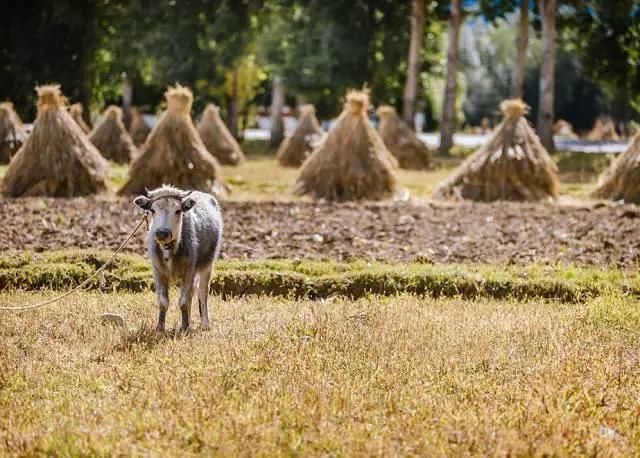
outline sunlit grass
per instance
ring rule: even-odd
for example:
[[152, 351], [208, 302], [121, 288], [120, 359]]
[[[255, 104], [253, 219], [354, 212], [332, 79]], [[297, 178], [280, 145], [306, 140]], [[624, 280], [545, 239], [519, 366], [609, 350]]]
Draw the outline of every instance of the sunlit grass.
[[[111, 294], [83, 293], [45, 310], [3, 316], [0, 332], [0, 455], [264, 455], [327, 455], [350, 456], [409, 455], [438, 456], [465, 455], [633, 455], [640, 445], [640, 322], [635, 302], [613, 294], [578, 305], [542, 301], [442, 300], [404, 296], [392, 298], [371, 297], [353, 301], [338, 298], [321, 302], [254, 297], [226, 301], [212, 298], [212, 329], [179, 338], [171, 332], [159, 337], [152, 330], [156, 313], [153, 294]], [[30, 304], [52, 294], [0, 293], [0, 303]], [[123, 314], [128, 330], [99, 325], [98, 315], [106, 311]], [[180, 320], [174, 304], [167, 322], [172, 330]]]

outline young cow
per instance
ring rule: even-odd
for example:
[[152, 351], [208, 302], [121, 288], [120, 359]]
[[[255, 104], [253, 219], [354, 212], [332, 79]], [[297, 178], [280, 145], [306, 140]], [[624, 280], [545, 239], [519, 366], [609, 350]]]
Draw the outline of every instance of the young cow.
[[165, 326], [166, 313], [169, 305], [169, 286], [173, 283], [181, 283], [181, 291], [178, 304], [181, 310], [182, 320], [181, 331], [185, 332], [189, 329], [191, 304], [194, 289], [198, 289], [198, 298], [201, 321], [201, 327], [205, 329], [209, 328], [208, 309], [208, 290], [213, 262], [219, 253], [222, 240], [223, 226], [221, 212], [217, 201], [212, 195], [196, 191], [188, 192], [171, 186], [164, 186], [148, 192], [146, 196], [139, 196], [133, 202], [149, 213], [151, 221], [146, 243], [148, 253], [152, 263], [154, 281], [159, 307], [157, 330], [161, 332]]

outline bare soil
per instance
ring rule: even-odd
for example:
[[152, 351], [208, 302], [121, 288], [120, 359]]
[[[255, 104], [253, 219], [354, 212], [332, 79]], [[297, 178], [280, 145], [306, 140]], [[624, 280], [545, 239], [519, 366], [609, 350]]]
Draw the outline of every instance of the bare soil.
[[[235, 259], [250, 258], [333, 259], [343, 261], [357, 258], [391, 261], [415, 261], [445, 263], [564, 263], [631, 268], [636, 266], [640, 244], [639, 211], [637, 206], [595, 204], [573, 205], [514, 203], [477, 204], [473, 203], [446, 205], [426, 202], [405, 204], [337, 204], [302, 202], [223, 202], [226, 240], [223, 250], [223, 257]], [[60, 199], [26, 198], [0, 200], [0, 250], [29, 250], [37, 252], [63, 248], [115, 249], [134, 226], [141, 214], [128, 199], [88, 198]], [[139, 233], [127, 249], [143, 254], [143, 234]]]

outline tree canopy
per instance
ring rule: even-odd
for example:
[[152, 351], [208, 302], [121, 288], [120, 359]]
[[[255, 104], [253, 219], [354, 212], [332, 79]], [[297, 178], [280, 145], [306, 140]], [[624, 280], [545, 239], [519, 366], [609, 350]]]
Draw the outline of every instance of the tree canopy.
[[[0, 99], [12, 99], [23, 118], [34, 118], [35, 85], [50, 82], [60, 82], [66, 95], [96, 111], [111, 103], [119, 103], [124, 81], [132, 83], [134, 103], [149, 111], [160, 110], [165, 86], [178, 82], [194, 88], [196, 113], [210, 101], [228, 111], [233, 100], [240, 113], [247, 113], [251, 105], [269, 105], [270, 80], [277, 75], [283, 80], [289, 102], [306, 101], [315, 104], [320, 118], [334, 116], [340, 111], [346, 88], [370, 88], [374, 104], [386, 103], [401, 108], [409, 45], [411, 2], [392, 0], [35, 0], [28, 2], [8, 1], [0, 22]], [[640, 0], [597, 0], [565, 1], [560, 6], [558, 18], [558, 59], [556, 85], [556, 115], [569, 120], [580, 129], [587, 129], [598, 115], [610, 115], [622, 120], [637, 119], [640, 103]], [[465, 10], [460, 90], [465, 124], [478, 124], [483, 116], [496, 116], [498, 101], [508, 96], [519, 0], [470, 0], [462, 2]], [[425, 23], [422, 47], [418, 109], [424, 110], [428, 121], [438, 119], [444, 76], [448, 1], [425, 1]], [[531, 1], [531, 27], [524, 95], [535, 118], [538, 94], [540, 20], [535, 1]]]

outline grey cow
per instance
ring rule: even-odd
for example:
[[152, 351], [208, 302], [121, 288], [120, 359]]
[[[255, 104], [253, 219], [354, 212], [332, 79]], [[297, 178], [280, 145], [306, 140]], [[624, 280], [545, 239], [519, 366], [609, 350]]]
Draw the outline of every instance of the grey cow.
[[154, 281], [159, 307], [157, 330], [161, 332], [165, 329], [166, 314], [169, 304], [169, 288], [172, 283], [181, 283], [179, 303], [182, 319], [181, 332], [188, 331], [190, 324], [190, 312], [194, 288], [197, 290], [202, 329], [209, 329], [208, 308], [208, 290], [213, 262], [219, 254], [223, 233], [223, 224], [220, 207], [212, 195], [195, 191], [187, 192], [169, 185], [164, 185], [134, 199], [134, 203], [150, 214], [151, 222], [146, 241], [147, 250], [152, 263]]

